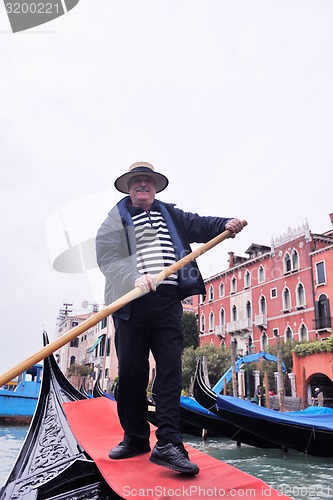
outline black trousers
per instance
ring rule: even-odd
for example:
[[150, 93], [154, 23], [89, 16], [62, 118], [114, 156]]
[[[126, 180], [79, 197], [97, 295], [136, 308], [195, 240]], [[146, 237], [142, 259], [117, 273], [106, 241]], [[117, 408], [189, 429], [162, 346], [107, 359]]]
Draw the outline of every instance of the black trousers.
[[149, 351], [151, 350], [156, 362], [156, 377], [154, 385], [154, 390], [156, 402], [156, 417], [158, 424], [156, 435], [160, 444], [169, 442], [176, 443], [182, 442], [179, 419], [179, 404], [182, 382], [182, 375], [181, 358], [183, 347], [183, 334], [182, 309], [177, 287], [173, 285], [160, 285], [155, 292], [151, 292], [131, 302], [131, 314], [129, 320], [124, 320], [114, 317], [115, 331], [115, 342], [118, 359], [118, 371], [119, 376], [117, 398], [117, 405], [119, 418], [124, 431], [124, 441], [133, 444], [140, 444], [149, 440], [150, 430], [147, 420], [147, 402], [146, 393], [149, 376]]

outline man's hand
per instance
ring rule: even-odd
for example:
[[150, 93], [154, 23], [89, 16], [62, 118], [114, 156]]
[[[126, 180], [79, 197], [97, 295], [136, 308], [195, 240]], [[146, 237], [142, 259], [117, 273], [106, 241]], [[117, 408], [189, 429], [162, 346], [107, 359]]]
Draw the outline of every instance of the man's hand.
[[234, 219], [229, 220], [225, 226], [225, 229], [229, 230], [232, 234], [231, 236], [232, 238], [243, 229], [243, 225], [241, 220], [236, 218]]
[[156, 291], [156, 283], [155, 278], [153, 275], [149, 274], [144, 274], [135, 280], [135, 287], [139, 287], [144, 293], [146, 293], [150, 291]]

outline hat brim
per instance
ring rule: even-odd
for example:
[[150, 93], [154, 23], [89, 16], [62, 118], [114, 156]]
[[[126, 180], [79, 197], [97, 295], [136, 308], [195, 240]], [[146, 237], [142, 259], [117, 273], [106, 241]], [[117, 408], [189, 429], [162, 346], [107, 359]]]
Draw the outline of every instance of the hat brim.
[[148, 176], [154, 179], [156, 188], [156, 193], [163, 191], [167, 187], [169, 182], [167, 178], [162, 174], [155, 172], [135, 172], [128, 172], [117, 178], [114, 184], [116, 189], [121, 192], [127, 194], [129, 193], [128, 184], [131, 178], [135, 177], [139, 175], [143, 175]]

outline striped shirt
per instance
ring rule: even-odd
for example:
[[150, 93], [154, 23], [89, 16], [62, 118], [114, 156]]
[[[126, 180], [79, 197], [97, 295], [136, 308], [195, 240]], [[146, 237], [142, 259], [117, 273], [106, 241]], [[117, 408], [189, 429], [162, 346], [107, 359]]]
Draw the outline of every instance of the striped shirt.
[[[137, 255], [137, 268], [140, 273], [144, 274], [148, 273], [155, 275], [175, 262], [176, 258], [173, 245], [171, 239], [167, 226], [160, 212], [154, 210], [149, 211], [141, 211], [132, 216], [133, 223], [135, 228]], [[160, 283], [178, 285], [177, 273], [174, 273]]]

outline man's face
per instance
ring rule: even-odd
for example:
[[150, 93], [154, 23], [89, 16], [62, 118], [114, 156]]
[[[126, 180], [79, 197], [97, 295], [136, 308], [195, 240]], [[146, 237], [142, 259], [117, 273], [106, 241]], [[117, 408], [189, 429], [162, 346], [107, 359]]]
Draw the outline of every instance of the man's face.
[[155, 198], [156, 190], [154, 179], [148, 175], [137, 175], [130, 180], [128, 185], [129, 191], [129, 195], [131, 199], [133, 205], [140, 207], [144, 209], [149, 209]]

